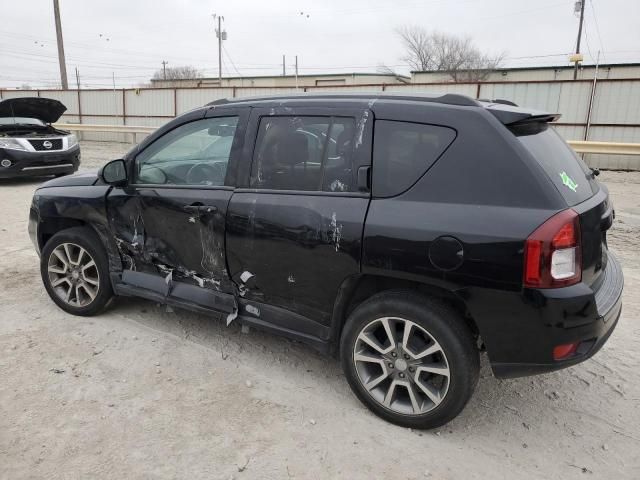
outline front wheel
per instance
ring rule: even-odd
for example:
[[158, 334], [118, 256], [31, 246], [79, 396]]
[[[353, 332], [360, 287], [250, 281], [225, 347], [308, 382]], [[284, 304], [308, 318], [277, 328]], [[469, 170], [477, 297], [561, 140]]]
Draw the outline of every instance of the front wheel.
[[411, 292], [393, 291], [376, 295], [357, 307], [349, 318], [342, 334], [340, 350], [343, 369], [354, 394], [375, 414], [393, 423], [406, 427], [425, 429], [438, 427], [448, 422], [460, 413], [473, 393], [479, 375], [479, 358], [472, 333], [456, 311], [440, 301]]
[[89, 316], [100, 312], [106, 305], [113, 295], [109, 277], [107, 254], [98, 237], [93, 231], [85, 227], [75, 227], [55, 234], [46, 244], [43, 249], [41, 259], [41, 276], [46, 289], [52, 300], [62, 309], [71, 314], [83, 316]]

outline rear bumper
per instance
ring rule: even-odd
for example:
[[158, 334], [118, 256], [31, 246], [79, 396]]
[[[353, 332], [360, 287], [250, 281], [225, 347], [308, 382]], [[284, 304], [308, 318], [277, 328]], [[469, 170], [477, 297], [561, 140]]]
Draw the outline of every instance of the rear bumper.
[[[607, 265], [601, 281], [595, 290], [583, 283], [559, 289], [526, 289], [521, 293], [494, 292], [472, 292], [468, 304], [477, 322], [488, 352], [494, 374], [500, 378], [512, 378], [550, 372], [571, 366], [586, 360], [598, 352], [611, 335], [621, 314], [622, 304], [623, 276], [621, 266], [613, 254], [609, 253]], [[553, 347], [574, 342], [581, 342], [577, 352], [567, 359], [557, 361], [553, 359]]]
[[78, 169], [80, 162], [80, 147], [77, 145], [65, 151], [46, 151], [31, 152], [8, 149], [0, 149], [0, 162], [7, 160], [12, 164], [8, 166], [0, 166], [0, 178], [11, 178], [29, 176], [43, 176], [73, 173]]

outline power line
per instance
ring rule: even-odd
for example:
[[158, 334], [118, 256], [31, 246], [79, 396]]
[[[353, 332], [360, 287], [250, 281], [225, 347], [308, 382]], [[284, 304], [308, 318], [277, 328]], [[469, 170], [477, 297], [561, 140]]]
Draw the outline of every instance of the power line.
[[598, 21], [593, 2], [593, 0], [590, 0], [590, 3], [594, 21], [596, 27], [596, 31], [598, 38], [600, 46], [600, 51], [602, 54], [603, 58], [603, 62], [606, 63], [607, 61], [604, 52], [604, 46], [600, 32]]
[[228, 52], [224, 46], [223, 44], [222, 47], [222, 48], [224, 52], [229, 60], [234, 69], [238, 75], [238, 76], [242, 77], [242, 75], [231, 58]]

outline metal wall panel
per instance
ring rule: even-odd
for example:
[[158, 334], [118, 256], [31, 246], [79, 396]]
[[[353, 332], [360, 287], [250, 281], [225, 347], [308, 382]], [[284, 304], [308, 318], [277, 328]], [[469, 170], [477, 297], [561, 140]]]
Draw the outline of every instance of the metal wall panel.
[[583, 139], [585, 127], [581, 126], [574, 125], [568, 126], [558, 125], [554, 127], [559, 134], [567, 141], [572, 140], [579, 140]]
[[561, 87], [558, 83], [554, 84], [550, 83], [501, 83], [497, 84], [482, 84], [480, 91], [480, 98], [489, 99], [503, 99], [511, 101], [522, 107], [535, 109], [547, 112], [557, 112], [559, 108]]
[[[123, 94], [122, 90], [81, 90], [81, 104], [83, 115], [83, 123], [93, 123], [84, 120], [84, 115], [118, 115], [122, 116], [123, 112]], [[122, 118], [120, 118], [120, 124], [122, 124]]]
[[59, 101], [64, 104], [67, 108], [67, 114], [78, 114], [78, 95], [76, 91], [47, 90], [40, 90], [40, 97], [54, 99]]
[[135, 90], [125, 90], [126, 110], [126, 115], [142, 116], [157, 115], [174, 116], [174, 89], [135, 89]]
[[[83, 132], [82, 135], [84, 140], [106, 141], [111, 141], [122, 142], [126, 141], [127, 135], [128, 134], [104, 132]], [[122, 118], [116, 117], [103, 117], [83, 115], [83, 123], [87, 124], [104, 125], [122, 125]]]
[[476, 99], [477, 85], [471, 84], [452, 84], [440, 85], [413, 85], [409, 84], [401, 85], [387, 85], [385, 91], [411, 94], [414, 93], [423, 93], [438, 94], [453, 93], [466, 95]]
[[597, 85], [592, 114], [592, 123], [640, 124], [640, 81], [626, 81], [624, 82], [599, 82]]
[[279, 88], [257, 87], [255, 88], [251, 87], [243, 88], [238, 87], [236, 90], [236, 98], [242, 97], [259, 96], [279, 95], [293, 93], [303, 93], [303, 89], [296, 90], [296, 87], [288, 88]]
[[[371, 92], [378, 93], [382, 92], [382, 85], [359, 85], [337, 86], [328, 86], [314, 86], [306, 87], [306, 91], [309, 93], [346, 93]], [[302, 92], [302, 89], [299, 90]]]
[[145, 126], [158, 127], [167, 123], [173, 119], [171, 118], [154, 117], [138, 116], [127, 116], [126, 121], [126, 125], [137, 126]]
[[177, 112], [180, 114], [205, 105], [212, 101], [225, 98], [232, 98], [234, 93], [234, 88], [199, 88], [197, 89], [177, 89]]
[[20, 91], [12, 90], [2, 90], [1, 95], [2, 99], [12, 98], [25, 97], [37, 97], [39, 93], [35, 90], [24, 90]]
[[[588, 109], [592, 87], [592, 83], [581, 82], [579, 83], [561, 83], [560, 100], [557, 109], [553, 111], [562, 115], [559, 121], [561, 123], [586, 123], [588, 113]], [[576, 139], [574, 140], [582, 139], [582, 136]]]
[[[596, 141], [634, 143], [640, 143], [640, 127], [591, 127], [589, 134], [589, 140]], [[624, 155], [615, 155], [585, 154], [585, 160], [590, 167], [596, 167], [606, 169], [633, 170], [640, 170], [640, 156]]]
[[76, 115], [72, 115], [66, 113], [61, 116], [57, 123], [64, 123], [75, 124], [79, 123], [80, 118]]

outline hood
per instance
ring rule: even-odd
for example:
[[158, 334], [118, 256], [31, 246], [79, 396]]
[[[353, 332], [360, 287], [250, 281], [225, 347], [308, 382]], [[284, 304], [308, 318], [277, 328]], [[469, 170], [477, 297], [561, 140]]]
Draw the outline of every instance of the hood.
[[98, 179], [98, 170], [93, 171], [84, 172], [52, 179], [42, 184], [39, 188], [61, 187], [72, 186], [90, 186], [95, 184]]
[[53, 123], [57, 121], [67, 109], [60, 101], [48, 98], [32, 97], [22, 97], [20, 98], [11, 98], [0, 101], [0, 117], [20, 117], [35, 118], [47, 123]]

